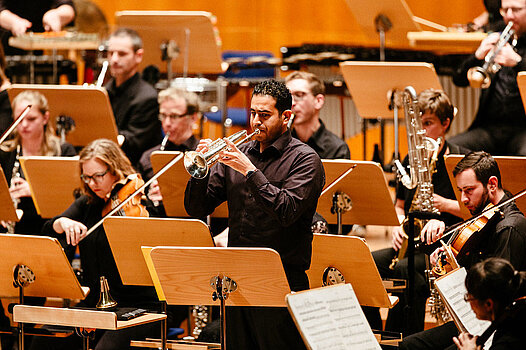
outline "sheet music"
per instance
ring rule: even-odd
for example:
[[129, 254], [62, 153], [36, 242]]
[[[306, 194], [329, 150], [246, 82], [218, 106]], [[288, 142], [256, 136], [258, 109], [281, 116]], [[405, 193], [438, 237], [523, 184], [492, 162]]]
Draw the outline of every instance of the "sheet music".
[[461, 323], [468, 332], [473, 335], [480, 335], [492, 323], [489, 321], [485, 321], [477, 319], [469, 303], [464, 300], [464, 296], [467, 291], [465, 287], [465, 278], [467, 273], [465, 268], [461, 268], [451, 272], [435, 281], [435, 285], [458, 318]]
[[287, 303], [293, 317], [301, 333], [311, 349], [329, 349], [333, 350], [346, 349], [381, 349], [371, 330], [350, 284], [340, 284], [334, 286], [318, 288], [287, 296]]

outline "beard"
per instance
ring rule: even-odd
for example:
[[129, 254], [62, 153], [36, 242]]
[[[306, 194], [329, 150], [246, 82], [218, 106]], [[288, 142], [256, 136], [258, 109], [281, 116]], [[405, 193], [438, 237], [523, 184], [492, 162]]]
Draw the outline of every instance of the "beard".
[[480, 201], [471, 212], [472, 215], [476, 215], [482, 212], [489, 202], [489, 192], [487, 188], [485, 186]]

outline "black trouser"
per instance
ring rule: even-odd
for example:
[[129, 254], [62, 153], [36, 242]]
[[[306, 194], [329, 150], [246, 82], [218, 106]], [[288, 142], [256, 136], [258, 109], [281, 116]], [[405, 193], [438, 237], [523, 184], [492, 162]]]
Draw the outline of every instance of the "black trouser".
[[[411, 303], [408, 301], [407, 291], [392, 294], [399, 297], [399, 301], [389, 312], [385, 328], [386, 331], [402, 332], [405, 336], [420, 331], [424, 329], [426, 299], [429, 297], [429, 288], [425, 274], [425, 256], [422, 252], [415, 255], [415, 262], [414, 297]], [[388, 268], [397, 253], [394, 249], [390, 248], [380, 250], [372, 252], [372, 254], [379, 272], [382, 278], [408, 279], [409, 275], [408, 266], [408, 259], [405, 258], [398, 262], [393, 270]], [[372, 327], [376, 327], [379, 316], [371, 316], [371, 311], [367, 310], [366, 315], [370, 321]], [[372, 313], [378, 315], [378, 311]]]
[[453, 321], [451, 321], [439, 326], [405, 337], [399, 345], [399, 350], [431, 350], [456, 349], [452, 339], [453, 337], [458, 336], [459, 333]]

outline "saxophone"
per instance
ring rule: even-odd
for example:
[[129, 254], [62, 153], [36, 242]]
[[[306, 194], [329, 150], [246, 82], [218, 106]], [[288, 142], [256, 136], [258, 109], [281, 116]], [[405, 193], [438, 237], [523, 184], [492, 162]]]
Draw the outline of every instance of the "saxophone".
[[[408, 175], [401, 163], [397, 160], [395, 161], [402, 184], [409, 189], [417, 188], [411, 204], [410, 211], [424, 211], [438, 213], [438, 211], [433, 204], [433, 192], [432, 175], [436, 170], [435, 166], [442, 139], [435, 140], [425, 136], [426, 132], [422, 125], [421, 116], [421, 112], [418, 106], [417, 96], [413, 87], [409, 86], [404, 89], [402, 98], [407, 132], [410, 175]], [[431, 314], [440, 322], [446, 322], [450, 317], [434, 285], [435, 278], [430, 272], [429, 264], [426, 260], [426, 275], [429, 285], [431, 295], [428, 302], [431, 308]], [[397, 255], [392, 261], [390, 268], [393, 270], [397, 262], [405, 257], [409, 239], [418, 240], [421, 232], [425, 224], [424, 220], [415, 219], [414, 224], [414, 238], [409, 238], [406, 234], [403, 243]], [[408, 232], [408, 221], [406, 218], [402, 224], [404, 232]]]

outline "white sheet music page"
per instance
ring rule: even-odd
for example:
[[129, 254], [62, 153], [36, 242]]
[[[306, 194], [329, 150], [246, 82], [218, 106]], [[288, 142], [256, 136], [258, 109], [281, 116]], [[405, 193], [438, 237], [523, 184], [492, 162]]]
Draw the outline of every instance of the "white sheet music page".
[[465, 278], [467, 273], [465, 268], [459, 268], [436, 280], [435, 284], [438, 289], [457, 316], [464, 327], [471, 335], [480, 335], [492, 323], [489, 321], [485, 321], [477, 319], [475, 314], [471, 308], [470, 304], [463, 299], [467, 291], [465, 287]]
[[351, 284], [339, 284], [331, 286], [319, 288], [287, 295], [287, 303], [290, 311], [305, 341], [311, 349], [329, 349], [334, 350], [352, 349], [377, 350], [381, 349], [364, 315], [353, 290]]

